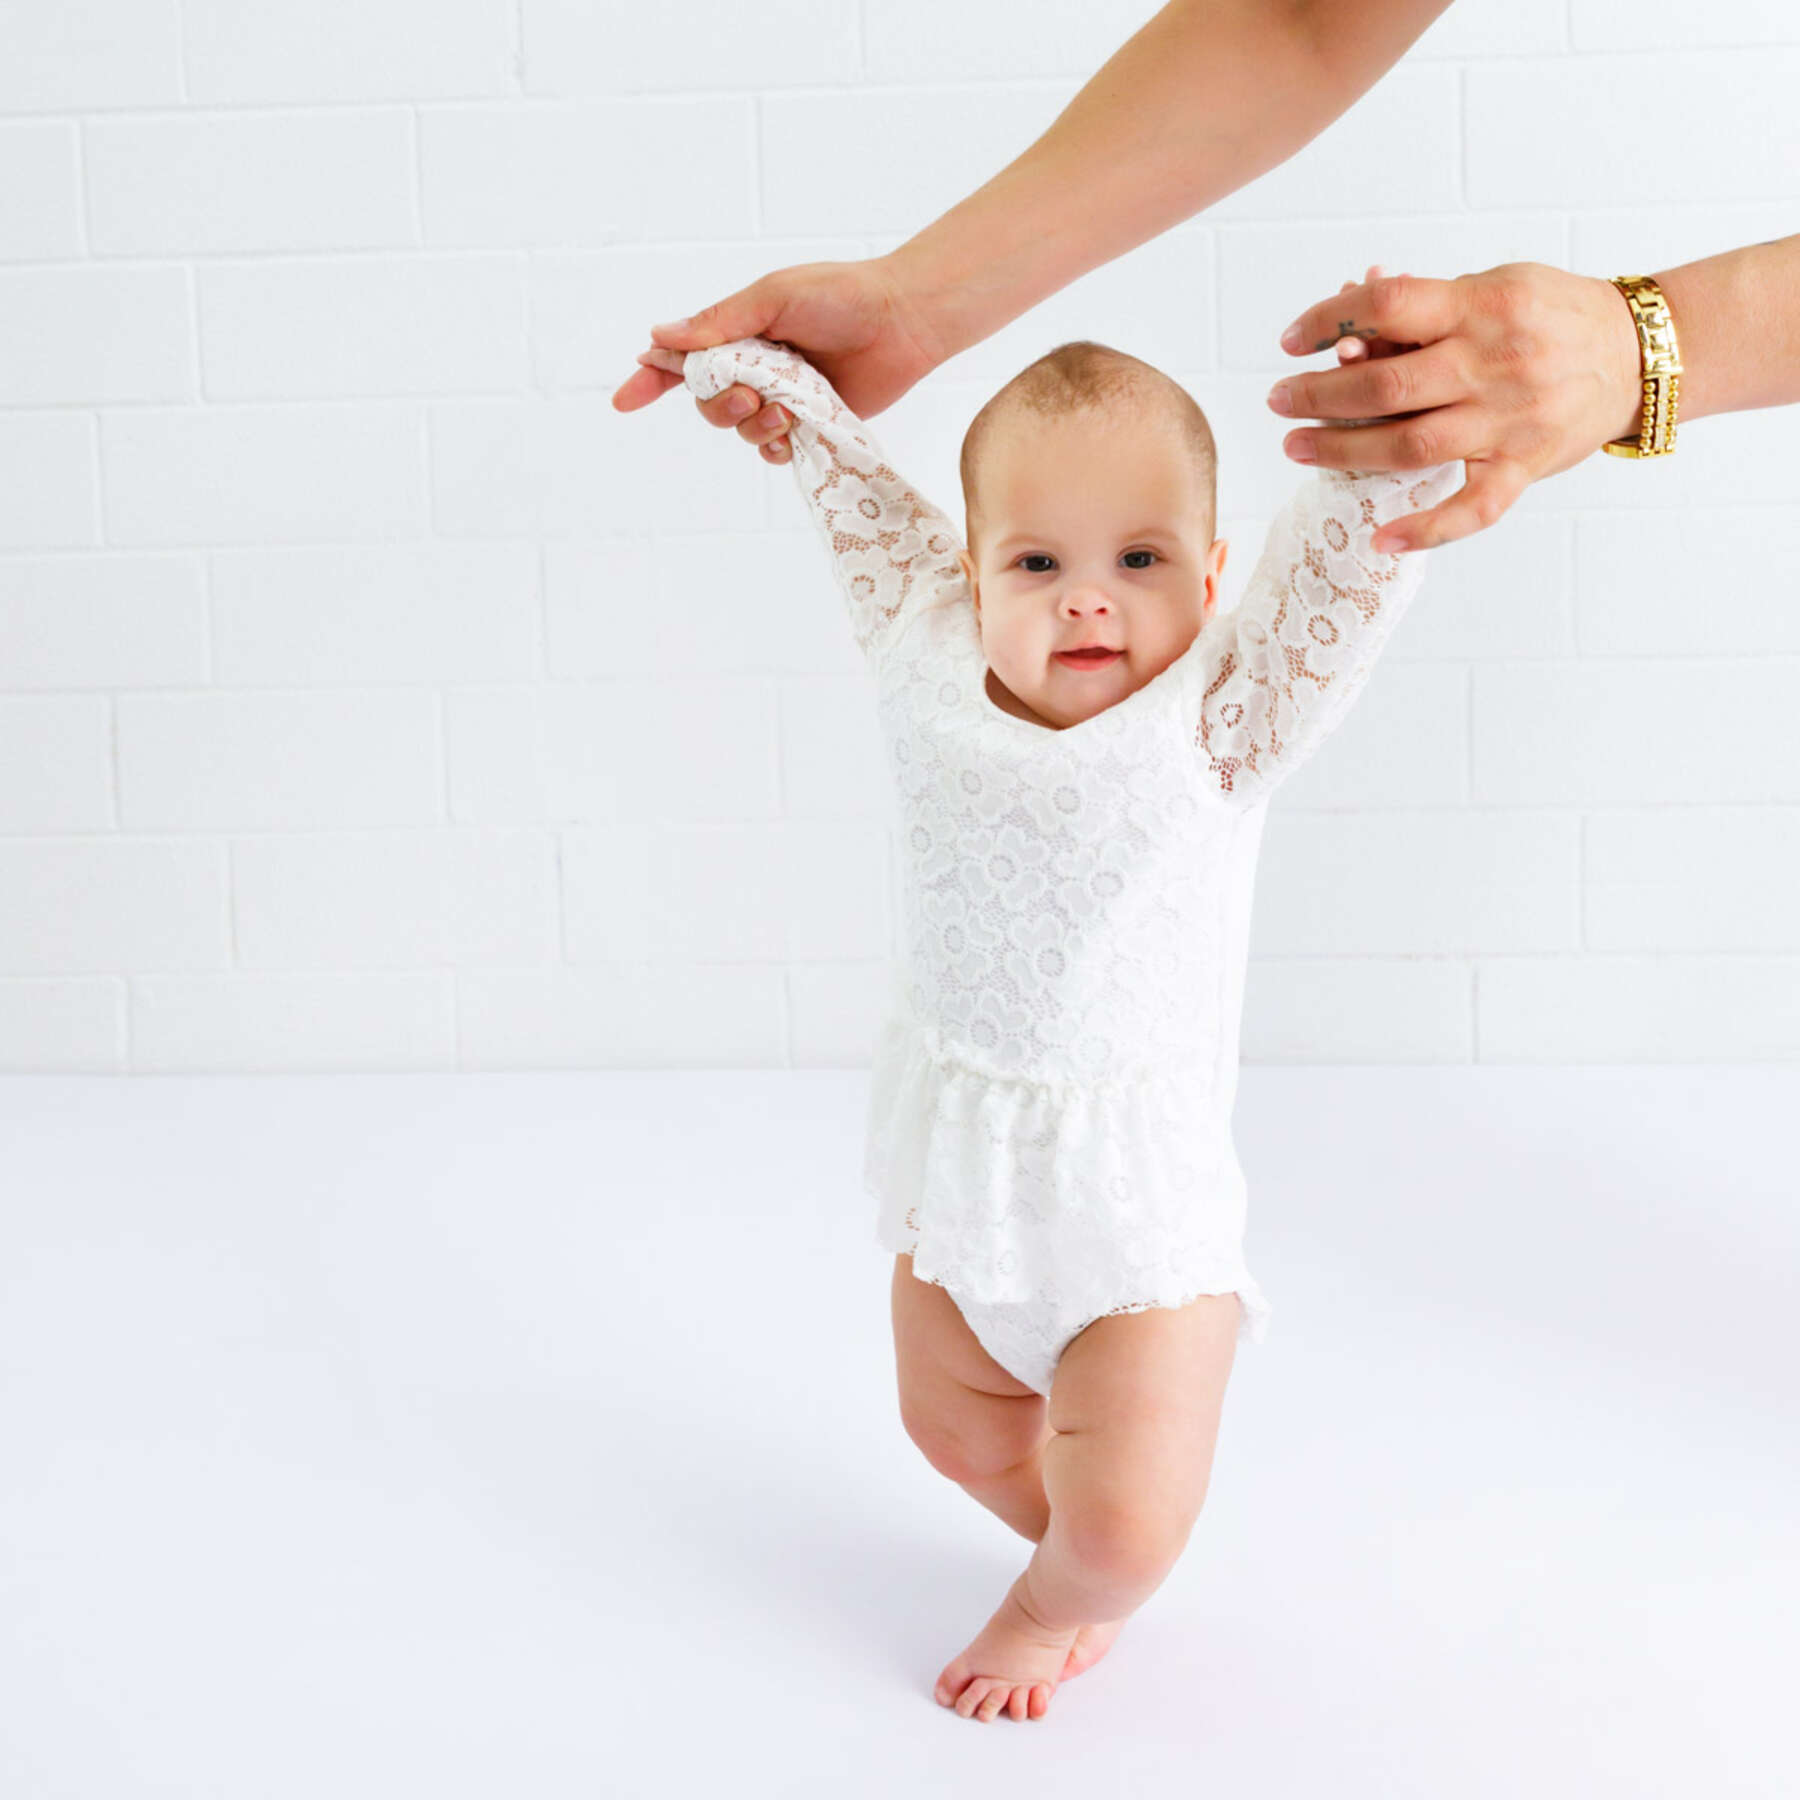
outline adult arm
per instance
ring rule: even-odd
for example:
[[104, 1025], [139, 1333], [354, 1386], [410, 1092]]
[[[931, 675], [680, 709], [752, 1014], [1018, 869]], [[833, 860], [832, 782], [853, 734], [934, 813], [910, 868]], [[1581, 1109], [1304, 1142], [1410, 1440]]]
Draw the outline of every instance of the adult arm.
[[933, 329], [940, 361], [982, 340], [1071, 281], [1193, 216], [1285, 161], [1351, 108], [1451, 3], [1446, 0], [1213, 0], [1172, 0], [1104, 64], [1039, 139], [984, 186], [893, 251], [888, 258]]
[[[861, 418], [876, 416], [947, 358], [985, 338], [1062, 286], [1200, 211], [1277, 165], [1324, 130], [1374, 84], [1448, 5], [1445, 0], [1213, 0], [1170, 0], [1098, 70], [1038, 140], [974, 193], [887, 255], [860, 261], [811, 263], [779, 269], [680, 322], [652, 327], [654, 345], [683, 351], [757, 335], [801, 348]], [[776, 403], [741, 420], [732, 405], [755, 408], [765, 397], [741, 384], [699, 405], [704, 418], [757, 444], [767, 460], [782, 460], [791, 414]], [[615, 409], [633, 411], [680, 383], [644, 352], [639, 369], [612, 396]]]

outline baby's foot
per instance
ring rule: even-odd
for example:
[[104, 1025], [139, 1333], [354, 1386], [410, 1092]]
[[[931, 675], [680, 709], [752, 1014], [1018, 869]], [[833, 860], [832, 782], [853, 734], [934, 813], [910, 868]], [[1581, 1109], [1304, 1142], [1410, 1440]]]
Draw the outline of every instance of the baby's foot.
[[1067, 1680], [1091, 1667], [1104, 1656], [1121, 1630], [1125, 1620], [1121, 1619], [1106, 1622], [1087, 1624], [1080, 1627], [1059, 1679]]
[[1050, 1696], [1061, 1677], [1080, 1627], [1050, 1632], [1036, 1623], [1021, 1604], [1016, 1581], [995, 1613], [970, 1645], [944, 1668], [934, 1690], [937, 1701], [964, 1717], [990, 1723], [1004, 1708], [1014, 1720], [1044, 1717]]

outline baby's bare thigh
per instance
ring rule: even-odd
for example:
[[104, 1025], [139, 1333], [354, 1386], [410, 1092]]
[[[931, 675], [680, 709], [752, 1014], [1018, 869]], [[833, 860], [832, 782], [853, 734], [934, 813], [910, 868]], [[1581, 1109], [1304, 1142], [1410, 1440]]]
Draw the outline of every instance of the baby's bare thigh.
[[1177, 1512], [1197, 1516], [1209, 1479], [1225, 1390], [1234, 1360], [1241, 1315], [1236, 1294], [1203, 1296], [1181, 1307], [1108, 1315], [1091, 1322], [1063, 1351], [1052, 1383], [1048, 1420], [1054, 1432], [1086, 1434], [1106, 1454], [1093, 1466], [1111, 1470], [1123, 1488], [1159, 1496]]
[[968, 1479], [1009, 1469], [1029, 1455], [1046, 1435], [1047, 1399], [1006, 1371], [982, 1346], [946, 1289], [913, 1276], [911, 1255], [897, 1255], [892, 1284], [892, 1316], [902, 1420], [908, 1432], [935, 1464]]

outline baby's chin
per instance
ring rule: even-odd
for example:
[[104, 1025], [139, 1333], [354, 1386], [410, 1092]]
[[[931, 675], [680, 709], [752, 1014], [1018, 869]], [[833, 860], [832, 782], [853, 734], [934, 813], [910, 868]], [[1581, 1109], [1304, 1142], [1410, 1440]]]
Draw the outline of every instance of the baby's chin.
[[1115, 663], [1093, 671], [1070, 671], [1072, 679], [1061, 680], [1062, 669], [1048, 674], [1027, 693], [1019, 696], [1038, 722], [1060, 730], [1080, 723], [1122, 702], [1145, 684], [1148, 677], [1135, 672], [1125, 657]]
[[1144, 684], [1141, 680], [1132, 679], [1111, 688], [1103, 695], [1082, 695], [1072, 701], [1066, 696], [1059, 696], [1056, 704], [1061, 714], [1066, 715], [1066, 724], [1075, 724], [1118, 705]]

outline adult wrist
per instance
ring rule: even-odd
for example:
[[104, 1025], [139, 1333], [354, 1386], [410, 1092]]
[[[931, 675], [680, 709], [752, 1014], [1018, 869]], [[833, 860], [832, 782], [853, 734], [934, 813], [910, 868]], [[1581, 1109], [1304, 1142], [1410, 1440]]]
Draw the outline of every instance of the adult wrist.
[[1611, 429], [1605, 433], [1602, 443], [1637, 437], [1640, 433], [1642, 417], [1642, 383], [1640, 343], [1629, 305], [1620, 289], [1608, 278], [1595, 278], [1608, 297], [1605, 303], [1610, 321], [1612, 387], [1618, 406]]
[[1016, 295], [1008, 283], [1014, 272], [998, 259], [972, 262], [958, 255], [953, 245], [933, 241], [933, 225], [880, 258], [912, 317], [914, 334], [924, 340], [923, 347], [943, 362], [989, 337], [1030, 305], [1029, 298], [1013, 304]]
[[877, 258], [896, 296], [912, 335], [937, 364], [947, 360], [986, 334], [971, 334], [952, 303], [954, 284], [938, 267], [930, 254], [912, 240]]

